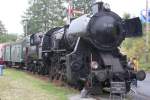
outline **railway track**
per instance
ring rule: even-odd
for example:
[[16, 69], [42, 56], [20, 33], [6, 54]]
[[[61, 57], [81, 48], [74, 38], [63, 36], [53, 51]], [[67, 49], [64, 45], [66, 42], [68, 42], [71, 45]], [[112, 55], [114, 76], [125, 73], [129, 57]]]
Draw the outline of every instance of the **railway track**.
[[148, 100], [150, 99], [136, 92], [136, 91], [135, 87], [134, 89], [130, 89], [132, 90], [124, 97], [126, 98], [121, 99], [120, 97], [116, 95], [113, 99], [110, 99], [110, 95], [108, 94], [101, 95], [97, 96], [87, 96], [87, 98], [81, 98], [81, 95], [80, 94], [76, 94], [72, 96], [69, 96], [69, 100]]
[[[106, 93], [102, 95], [94, 96], [90, 96], [90, 95], [86, 97], [88, 98], [81, 98], [81, 96], [78, 90], [78, 94], [73, 94], [75, 95], [68, 96], [68, 100], [111, 100], [110, 97], [109, 93]], [[72, 88], [72, 87], [63, 82], [61, 82], [56, 80], [50, 81], [48, 77], [48, 75], [44, 75], [43, 77], [43, 75], [39, 75], [32, 72], [30, 72], [26, 70], [21, 70], [19, 71], [23, 71], [36, 78], [38, 78], [42, 80], [47, 82], [51, 82], [53, 84], [57, 86], [63, 86], [68, 88]], [[148, 97], [145, 96], [138, 93], [137, 90], [133, 85], [131, 89], [131, 91], [124, 97], [126, 98], [122, 100], [149, 100]], [[115, 99], [112, 100], [120, 100], [118, 96], [115, 96]], [[15, 67], [14, 69], [16, 69]]]

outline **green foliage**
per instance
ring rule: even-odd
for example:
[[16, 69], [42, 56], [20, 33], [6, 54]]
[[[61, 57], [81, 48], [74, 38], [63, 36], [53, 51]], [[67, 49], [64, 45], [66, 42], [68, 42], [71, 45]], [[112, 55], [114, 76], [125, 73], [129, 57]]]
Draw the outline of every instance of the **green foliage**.
[[[150, 31], [149, 33], [145, 33], [143, 37], [135, 38], [129, 38], [125, 39], [125, 40], [122, 44], [122, 48], [124, 52], [129, 56], [127, 57], [138, 57], [138, 61], [139, 59], [141, 69], [148, 70], [150, 70], [150, 39], [149, 42], [149, 46], [146, 46], [145, 39], [145, 35], [146, 35], [148, 34], [150, 38]], [[148, 48], [149, 50], [148, 52], [146, 51]]]
[[4, 25], [3, 24], [1, 20], [0, 23], [0, 35], [6, 34], [7, 32], [7, 30], [6, 30]]
[[28, 34], [32, 34], [37, 32], [46, 31], [53, 27], [63, 25], [63, 11], [64, 9], [61, 4], [63, 3], [63, 0], [30, 0], [30, 6], [27, 10], [24, 16], [23, 15], [23, 20], [22, 20], [24, 27], [25, 32], [27, 31]]
[[128, 13], [124, 13], [123, 15], [123, 19], [128, 19], [132, 16]]
[[75, 10], [84, 11], [84, 13], [89, 13], [91, 10], [91, 0], [73, 0], [73, 7]]
[[17, 38], [17, 36], [13, 34], [7, 34], [7, 30], [6, 30], [4, 25], [3, 24], [1, 20], [0, 23], [0, 43], [8, 42], [15, 41]]
[[[26, 11], [23, 17], [22, 18], [22, 23], [24, 28], [24, 32], [28, 34], [32, 34], [38, 32], [45, 32], [49, 30], [49, 29], [57, 26], [61, 26], [64, 25], [63, 19], [67, 16], [67, 10], [67, 9], [62, 5], [68, 1], [69, 0], [29, 0], [29, 7]], [[90, 1], [92, 0], [73, 0], [73, 7], [75, 10], [84, 11], [86, 13], [90, 12]], [[75, 14], [75, 17], [79, 16]], [[65, 12], [66, 14], [64, 14]]]
[[0, 35], [0, 43], [2, 43], [9, 42], [16, 41], [17, 37], [17, 35], [11, 34], [2, 34], [4, 35]]
[[[128, 53], [129, 56], [140, 56], [141, 52], [142, 51], [143, 51], [145, 44], [144, 43], [144, 39], [142, 38], [129, 38], [125, 40], [122, 45]], [[140, 48], [142, 49], [139, 49]]]

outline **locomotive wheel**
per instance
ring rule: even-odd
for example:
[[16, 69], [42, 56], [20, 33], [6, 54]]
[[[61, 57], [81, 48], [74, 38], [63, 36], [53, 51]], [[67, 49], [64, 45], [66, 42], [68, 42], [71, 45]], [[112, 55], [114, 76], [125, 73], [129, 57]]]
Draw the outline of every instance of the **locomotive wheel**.
[[58, 85], [62, 85], [60, 86], [64, 85], [65, 81], [64, 78], [65, 80], [64, 71], [63, 69], [65, 68], [60, 68], [62, 69], [58, 68], [60, 69], [55, 69], [55, 73], [53, 77], [53, 82], [57, 84]]
[[49, 77], [50, 81], [51, 81], [57, 84], [58, 85], [63, 85], [65, 80], [65, 75], [66, 69], [65, 64], [61, 64], [59, 60], [58, 61], [59, 57], [58, 59], [54, 58], [52, 62], [50, 67], [49, 68]]
[[36, 64], [33, 64], [32, 71], [34, 75], [36, 72]]
[[[46, 74], [43, 72], [45, 71], [44, 68], [46, 67], [41, 66], [40, 72], [38, 72], [42, 75]], [[44, 65], [46, 66], [48, 65]]]
[[50, 81], [53, 81], [54, 79], [55, 71], [52, 63], [51, 66], [49, 68], [49, 77]]
[[42, 65], [40, 63], [37, 67], [37, 73], [40, 74], [41, 74], [40, 71], [41, 73], [41, 69]]
[[32, 72], [32, 64], [29, 64], [28, 67], [28, 71]]
[[52, 78], [52, 69], [50, 65], [49, 69], [49, 73], [48, 76], [50, 81], [54, 80]]

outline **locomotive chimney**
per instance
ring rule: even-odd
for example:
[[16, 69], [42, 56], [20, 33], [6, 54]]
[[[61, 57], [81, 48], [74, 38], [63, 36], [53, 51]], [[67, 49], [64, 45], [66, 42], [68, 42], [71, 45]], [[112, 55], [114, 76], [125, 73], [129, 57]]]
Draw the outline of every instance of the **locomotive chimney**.
[[94, 14], [99, 12], [103, 10], [104, 9], [103, 4], [103, 2], [101, 1], [96, 0], [92, 0], [92, 13]]
[[105, 11], [103, 10], [107, 11], [110, 11], [109, 4], [104, 4], [102, 1], [98, 0], [92, 0], [92, 13], [95, 14], [101, 11]]

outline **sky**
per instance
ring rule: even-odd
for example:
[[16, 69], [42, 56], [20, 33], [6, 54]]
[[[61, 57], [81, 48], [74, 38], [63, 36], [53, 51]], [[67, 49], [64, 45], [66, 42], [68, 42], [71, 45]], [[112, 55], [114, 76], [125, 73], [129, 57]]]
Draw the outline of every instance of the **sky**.
[[25, 11], [28, 7], [28, 0], [0, 0], [0, 19], [5, 26], [5, 27], [8, 31], [8, 33], [13, 33], [22, 34], [23, 32], [23, 28], [21, 24], [21, 17], [24, 13]]
[[[19, 35], [23, 33], [23, 28], [21, 24], [21, 17], [24, 13], [26, 9], [27, 9], [29, 5], [28, 4], [28, 0], [0, 0], [0, 19], [3, 23], [5, 26], [5, 27], [8, 31], [8, 33], [14, 33], [19, 34]], [[111, 10], [114, 11], [121, 16], [125, 13], [129, 13], [133, 16], [138, 16], [140, 15], [140, 11], [145, 8], [146, 2], [146, 0], [100, 0], [107, 3], [109, 3]], [[149, 7], [150, 5], [150, 0], [149, 1]]]

